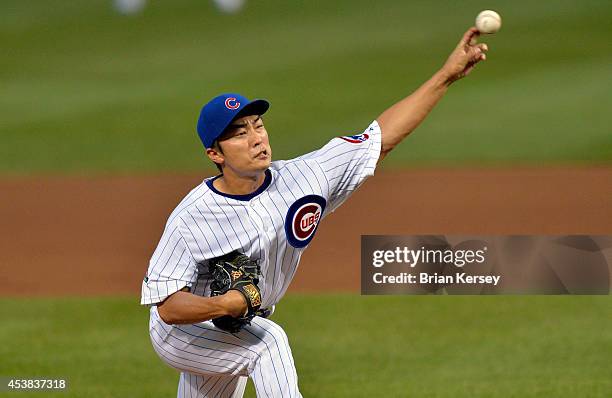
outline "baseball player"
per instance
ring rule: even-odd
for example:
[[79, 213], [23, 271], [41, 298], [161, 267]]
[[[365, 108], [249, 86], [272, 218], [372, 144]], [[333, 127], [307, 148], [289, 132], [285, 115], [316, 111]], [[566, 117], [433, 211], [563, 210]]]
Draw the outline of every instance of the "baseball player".
[[279, 325], [267, 318], [286, 291], [296, 272], [301, 255], [313, 238], [322, 220], [339, 206], [373, 173], [377, 165], [391, 150], [420, 124], [453, 82], [467, 75], [479, 61], [484, 60], [488, 46], [474, 42], [479, 31], [470, 27], [441, 69], [412, 94], [387, 109], [360, 134], [335, 138], [320, 149], [291, 160], [272, 162], [272, 151], [262, 117], [270, 103], [261, 99], [250, 101], [239, 94], [224, 94], [213, 99], [203, 107], [196, 128], [209, 157], [221, 171], [220, 175], [205, 180], [188, 194], [170, 215], [143, 282], [141, 304], [150, 305], [150, 336], [154, 349], [163, 361], [180, 372], [178, 397], [242, 397], [247, 377], [252, 378], [258, 397], [300, 397], [297, 374], [287, 336]]

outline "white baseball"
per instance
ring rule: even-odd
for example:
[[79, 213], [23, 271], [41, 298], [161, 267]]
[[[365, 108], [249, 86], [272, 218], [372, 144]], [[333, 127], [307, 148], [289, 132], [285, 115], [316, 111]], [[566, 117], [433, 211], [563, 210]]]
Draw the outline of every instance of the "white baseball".
[[485, 10], [480, 12], [476, 18], [476, 27], [481, 33], [490, 34], [495, 33], [499, 31], [501, 27], [501, 19], [500, 15], [496, 12], [491, 10]]

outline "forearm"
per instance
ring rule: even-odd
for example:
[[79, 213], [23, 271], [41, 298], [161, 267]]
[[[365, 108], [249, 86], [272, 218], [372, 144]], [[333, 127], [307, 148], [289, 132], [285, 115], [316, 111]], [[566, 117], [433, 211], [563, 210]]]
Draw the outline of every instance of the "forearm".
[[466, 76], [474, 69], [476, 64], [486, 58], [485, 52], [489, 50], [486, 44], [479, 44], [475, 41], [479, 34], [478, 30], [473, 27], [466, 31], [459, 43], [450, 55], [441, 69], [431, 78], [409, 96], [387, 109], [377, 118], [382, 134], [382, 145], [379, 161], [417, 127], [425, 118], [444, 95], [451, 83]]
[[440, 72], [439, 71], [410, 95], [385, 110], [377, 119], [382, 132], [382, 143], [380, 159], [381, 159], [407, 136], [416, 129], [445, 94], [450, 84], [449, 80]]
[[195, 295], [185, 291], [180, 291], [175, 293], [169, 297], [162, 303], [158, 305], [158, 312], [163, 321], [169, 324], [190, 324], [197, 323], [227, 315], [236, 317], [242, 315], [246, 309], [246, 303], [245, 299], [239, 291], [231, 290], [225, 294], [213, 297], [204, 297]]

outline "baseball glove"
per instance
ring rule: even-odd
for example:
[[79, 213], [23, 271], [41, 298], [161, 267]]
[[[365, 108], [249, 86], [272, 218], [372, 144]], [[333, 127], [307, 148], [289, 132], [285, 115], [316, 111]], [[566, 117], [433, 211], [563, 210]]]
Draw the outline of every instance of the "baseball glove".
[[251, 260], [247, 256], [236, 251], [235, 251], [209, 261], [208, 267], [213, 280], [211, 283], [211, 296], [216, 296], [224, 294], [230, 290], [236, 290], [243, 294], [247, 303], [247, 311], [242, 317], [233, 317], [228, 315], [213, 319], [212, 320], [215, 326], [223, 330], [233, 333], [240, 331], [244, 326], [250, 324], [250, 321], [257, 315], [261, 305], [261, 294], [257, 285], [259, 281], [260, 269], [259, 264], [255, 261]]

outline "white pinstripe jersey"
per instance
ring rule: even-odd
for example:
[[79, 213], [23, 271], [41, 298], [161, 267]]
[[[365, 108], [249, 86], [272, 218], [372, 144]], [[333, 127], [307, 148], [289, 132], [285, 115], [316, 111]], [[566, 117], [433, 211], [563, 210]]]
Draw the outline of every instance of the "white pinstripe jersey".
[[216, 177], [205, 180], [185, 197], [171, 214], [159, 243], [150, 261], [147, 275], [143, 281], [141, 304], [149, 305], [158, 303], [182, 288], [188, 287], [196, 295], [209, 296], [210, 275], [207, 269], [208, 260], [236, 250], [260, 262], [262, 273], [259, 284], [262, 295], [262, 307], [268, 307], [277, 303], [286, 291], [296, 271], [302, 253], [314, 235], [321, 219], [332, 212], [349, 197], [352, 192], [374, 173], [381, 149], [381, 134], [378, 124], [375, 120], [362, 134], [335, 138], [318, 150], [288, 161], [274, 161], [266, 172], [265, 181], [257, 191], [249, 195], [229, 195], [217, 191], [212, 183]]

